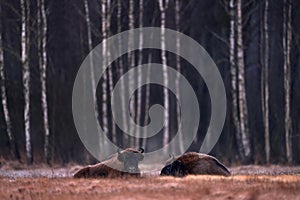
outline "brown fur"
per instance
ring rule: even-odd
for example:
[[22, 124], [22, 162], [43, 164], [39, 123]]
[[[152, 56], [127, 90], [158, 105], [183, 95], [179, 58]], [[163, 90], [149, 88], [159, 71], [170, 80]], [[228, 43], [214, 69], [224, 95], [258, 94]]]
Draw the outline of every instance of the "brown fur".
[[[162, 170], [162, 175], [184, 176], [190, 174], [199, 174], [220, 175], [228, 176], [231, 174], [229, 170], [221, 163], [214, 157], [206, 154], [204, 154], [193, 152], [189, 152], [179, 156], [170, 158], [167, 162], [166, 166]], [[176, 168], [177, 172], [168, 174], [168, 170], [164, 170], [168, 165], [170, 166], [173, 162], [175, 167], [173, 167], [169, 168], [169, 172]], [[180, 164], [175, 164], [178, 163]]]
[[[132, 153], [137, 154], [141, 154], [142, 158], [143, 157], [140, 151], [135, 149], [129, 148], [127, 148], [121, 152], [121, 154], [117, 153], [110, 156], [104, 161], [96, 164], [94, 165], [89, 165], [85, 167], [82, 168], [74, 174], [74, 178], [90, 178], [107, 177], [111, 178], [127, 176], [133, 176], [137, 177], [140, 176], [140, 172], [138, 169], [138, 173], [134, 173], [124, 172], [124, 163], [119, 160], [119, 155], [124, 154]], [[108, 167], [110, 166], [114, 166], [114, 168]]]

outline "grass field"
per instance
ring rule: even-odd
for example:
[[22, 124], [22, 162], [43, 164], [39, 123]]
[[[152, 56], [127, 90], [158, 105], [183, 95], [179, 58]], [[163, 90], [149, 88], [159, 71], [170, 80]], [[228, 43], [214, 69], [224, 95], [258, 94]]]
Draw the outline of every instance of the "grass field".
[[140, 178], [95, 179], [74, 179], [71, 175], [81, 166], [73, 166], [61, 168], [51, 168], [44, 166], [17, 169], [9, 167], [3, 167], [0, 170], [0, 199], [68, 199], [129, 199], [229, 199], [265, 199], [269, 200], [280, 199], [300, 199], [300, 167], [276, 166], [259, 166], [251, 165], [249, 166], [239, 166], [230, 168], [233, 175], [229, 177], [211, 176], [204, 175], [192, 176], [188, 176], [183, 178], [165, 177], [158, 176], [158, 172], [150, 175], [145, 174]]

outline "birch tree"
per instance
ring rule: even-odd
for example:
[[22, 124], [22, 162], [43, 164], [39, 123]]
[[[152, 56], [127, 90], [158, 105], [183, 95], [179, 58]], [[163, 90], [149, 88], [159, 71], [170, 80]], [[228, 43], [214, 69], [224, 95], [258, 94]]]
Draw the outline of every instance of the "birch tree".
[[[141, 118], [142, 100], [142, 90], [140, 87], [137, 91], [137, 117], [136, 115], [137, 121], [137, 123], [140, 127], [141, 123]], [[140, 30], [139, 35], [139, 56], [138, 65], [141, 65], [143, 60], [143, 34], [142, 30]], [[139, 28], [142, 28], [143, 26], [143, 0], [140, 0], [139, 3]], [[139, 67], [138, 70], [138, 84], [136, 85], [140, 86], [142, 81], [142, 76], [141, 67]], [[138, 132], [136, 132], [136, 140], [135, 145], [136, 147], [140, 146], [140, 133]]]
[[[126, 111], [124, 110], [122, 112], [122, 116], [123, 130], [125, 134], [123, 134], [123, 147], [128, 141], [128, 134], [127, 136], [128, 128], [127, 124]], [[119, 0], [117, 2], [117, 19], [118, 29], [118, 33], [121, 33], [122, 29], [122, 18], [121, 14], [122, 8], [122, 2], [123, 1]], [[121, 105], [122, 109], [125, 109], [125, 92], [124, 81], [125, 80], [121, 79], [121, 85], [120, 83], [121, 92], [120, 96], [121, 100]], [[124, 73], [124, 67], [122, 58], [121, 57], [118, 61], [119, 67], [119, 77], [121, 77]], [[119, 34], [118, 37], [119, 42], [118, 45], [119, 52], [121, 52], [122, 45], [121, 42], [121, 38]]]
[[245, 79], [245, 70], [243, 46], [243, 36], [242, 29], [243, 25], [242, 20], [242, 4], [241, 0], [237, 0], [237, 54], [237, 66], [238, 70], [237, 74], [238, 78], [238, 98], [239, 110], [239, 114], [241, 133], [241, 140], [244, 150], [245, 161], [246, 160], [248, 160], [251, 156], [251, 149], [249, 137], [248, 119], [247, 102], [246, 96]]
[[248, 161], [251, 155], [250, 143], [249, 139], [247, 106], [245, 86], [244, 63], [243, 47], [242, 26], [242, 9], [241, 0], [237, 0], [236, 5], [234, 0], [230, 0], [229, 4], [230, 20], [230, 33], [229, 37], [230, 49], [230, 68], [231, 80], [232, 110], [232, 114], [233, 122], [235, 129], [235, 133], [237, 141], [238, 151], [241, 158], [243, 162]]
[[[169, 139], [169, 101], [168, 86], [168, 82], [167, 63], [167, 57], [165, 49], [166, 49], [165, 33], [166, 23], [166, 11], [168, 7], [168, 0], [159, 0], [159, 7], [161, 14], [161, 56], [163, 68], [163, 77], [164, 87], [163, 91], [164, 95], [164, 118], [165, 122], [164, 125], [163, 142], [163, 146], [164, 146], [168, 145]], [[166, 150], [166, 148], [163, 149]]]
[[285, 136], [286, 156], [288, 163], [291, 163], [293, 159], [292, 150], [291, 134], [292, 132], [292, 122], [290, 109], [291, 103], [290, 97], [291, 89], [291, 63], [290, 59], [291, 47], [292, 32], [291, 17], [292, 4], [291, 0], [284, 0], [283, 3], [283, 41], [284, 63], [284, 78], [285, 100]]
[[230, 20], [230, 34], [229, 38], [230, 44], [230, 64], [231, 84], [231, 95], [232, 103], [231, 101], [232, 107], [232, 113], [233, 123], [235, 128], [235, 132], [239, 154], [242, 158], [244, 154], [243, 146], [241, 142], [241, 132], [239, 119], [238, 114], [238, 107], [237, 86], [237, 69], [235, 55], [236, 50], [235, 33], [236, 33], [235, 28], [236, 30], [235, 21], [235, 5], [234, 0], [230, 0], [229, 4]]
[[266, 163], [269, 164], [270, 160], [270, 141], [269, 120], [269, 69], [268, 71], [269, 65], [269, 41], [268, 20], [268, 13], [269, 1], [265, 0], [263, 16], [263, 35], [262, 39], [264, 44], [264, 54], [263, 59], [264, 57], [264, 62], [262, 63], [261, 80], [261, 88], [262, 93], [261, 95], [262, 99], [262, 103], [263, 123], [264, 129], [265, 145]]
[[[129, 30], [135, 29], [134, 28], [134, 2], [133, 0], [129, 0]], [[131, 116], [134, 120], [136, 116], [135, 113], [135, 99], [134, 95], [133, 95], [130, 100], [130, 105], [129, 105]], [[135, 56], [134, 52], [129, 52], [128, 55], [128, 69], [132, 68], [135, 64]], [[133, 46], [134, 40], [135, 35], [131, 32], [130, 34], [129, 32], [128, 44], [129, 48]], [[130, 91], [132, 91], [131, 89], [133, 88], [135, 80], [135, 78], [132, 73], [131, 75], [130, 73], [129, 81], [129, 85]], [[134, 137], [131, 137], [130, 145], [133, 146], [135, 141], [134, 142]], [[135, 132], [134, 127], [129, 127], [131, 133], [133, 133]]]
[[24, 106], [24, 120], [25, 134], [26, 154], [27, 162], [28, 164], [32, 164], [33, 160], [32, 151], [31, 141], [30, 130], [30, 79], [29, 58], [29, 41], [30, 43], [29, 26], [30, 7], [29, 5], [30, 1], [26, 0], [20, 0], [21, 12], [21, 60], [23, 72], [23, 78]]
[[41, 103], [43, 115], [44, 137], [44, 156], [48, 165], [50, 162], [50, 157], [51, 159], [49, 144], [49, 138], [50, 134], [49, 127], [48, 112], [47, 91], [46, 83], [47, 77], [47, 52], [46, 48], [47, 38], [47, 18], [46, 13], [45, 4], [44, 0], [37, 0], [37, 20], [38, 28], [37, 26], [38, 40], [38, 48], [39, 66], [40, 70], [41, 92]]
[[[92, 92], [93, 96], [93, 102], [95, 107], [94, 112], [95, 117], [98, 121], [99, 119], [99, 106], [97, 101], [96, 92], [96, 87], [95, 74], [94, 69], [93, 54], [90, 54], [89, 57], [89, 64], [90, 62], [89, 71], [89, 75], [91, 83]], [[88, 2], [88, 0], [84, 0], [84, 14], [86, 26], [87, 40], [88, 48], [88, 52], [91, 52], [93, 47], [92, 32], [92, 26], [90, 18], [90, 12]], [[99, 135], [99, 143], [100, 157], [103, 150], [103, 138], [99, 126], [97, 126], [97, 131]], [[87, 76], [88, 75], [84, 74], [84, 84], [86, 84], [85, 76]], [[87, 160], [89, 161], [91, 160], [90, 156], [87, 155]], [[87, 130], [87, 128], [84, 129]]]
[[[180, 89], [179, 85], [180, 81], [180, 77], [181, 69], [180, 58], [179, 53], [180, 55], [180, 39], [177, 34], [176, 37], [176, 69], [178, 73], [176, 78], [176, 82], [175, 82], [177, 94], [177, 99], [180, 99]], [[175, 0], [175, 21], [176, 31], [180, 31], [180, 5], [179, 0]], [[180, 103], [177, 103], [176, 106], [177, 122], [178, 128], [181, 121]], [[179, 137], [179, 144], [180, 152], [183, 153], [184, 153], [184, 148], [182, 134], [180, 134]]]
[[[6, 127], [6, 131], [8, 136], [11, 153], [14, 158], [19, 160], [20, 159], [19, 150], [18, 150], [14, 135], [12, 131], [10, 114], [9, 111], [8, 106], [8, 102], [7, 98], [6, 89], [4, 67], [4, 54], [3, 50], [2, 31], [3, 33], [2, 26], [2, 19], [0, 18], [0, 79], [1, 95], [1, 99]], [[0, 0], [0, 17], [2, 16], [2, 3]]]
[[[107, 98], [107, 74], [108, 73], [104, 72], [102, 78], [103, 78], [102, 87], [102, 123], [104, 135], [108, 133], [108, 119]], [[103, 61], [102, 66], [106, 66], [107, 64], [107, 41], [106, 43], [107, 35], [107, 18], [106, 20], [107, 12], [106, 14], [107, 9], [106, 7], [107, 1], [111, 1], [109, 0], [102, 0], [101, 6], [102, 12], [102, 31], [101, 29], [102, 35], [103, 46], [102, 55]], [[100, 144], [103, 142], [100, 136]], [[101, 146], [100, 149], [102, 148]]]
[[[107, 14], [106, 18], [107, 28], [107, 36], [109, 36], [109, 32], [111, 24], [111, 1], [109, 0], [107, 0]], [[108, 74], [109, 92], [111, 94], [113, 90], [114, 81], [113, 78], [112, 66], [111, 65], [108, 69]], [[111, 130], [112, 140], [115, 144], [116, 140], [116, 127], [114, 121], [111, 116]], [[107, 58], [110, 59], [110, 53], [111, 52], [107, 51]]]

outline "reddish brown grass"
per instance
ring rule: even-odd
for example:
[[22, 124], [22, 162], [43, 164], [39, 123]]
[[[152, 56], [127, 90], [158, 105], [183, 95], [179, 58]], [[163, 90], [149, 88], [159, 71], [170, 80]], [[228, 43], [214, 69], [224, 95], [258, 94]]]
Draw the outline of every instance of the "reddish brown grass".
[[243, 175], [241, 176], [222, 177], [216, 176], [188, 176], [184, 178], [162, 177], [129, 178], [117, 179], [84, 179], [62, 178], [0, 178], [0, 199], [69, 199], [134, 199], [267, 199], [300, 199], [300, 175], [280, 175], [276, 176], [256, 175]]

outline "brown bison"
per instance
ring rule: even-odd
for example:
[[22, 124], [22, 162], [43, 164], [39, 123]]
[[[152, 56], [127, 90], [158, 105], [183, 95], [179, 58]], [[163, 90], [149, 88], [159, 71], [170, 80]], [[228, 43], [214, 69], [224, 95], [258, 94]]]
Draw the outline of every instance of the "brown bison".
[[[83, 168], [76, 172], [74, 175], [75, 178], [90, 178], [107, 177], [114, 178], [112, 177], [133, 176], [140, 176], [140, 170], [138, 167], [138, 162], [142, 160], [143, 160], [144, 156], [143, 155], [144, 150], [143, 148], [139, 148], [139, 150], [137, 150], [132, 148], [128, 148], [120, 152], [118, 149], [118, 153], [111, 155], [108, 159], [104, 161], [94, 165], [90, 165]], [[113, 168], [109, 166], [113, 166], [115, 168]]]
[[171, 158], [167, 161], [166, 165], [161, 171], [161, 175], [166, 176], [172, 176], [181, 177], [185, 176], [189, 174], [198, 174], [219, 175], [227, 176], [231, 175], [230, 171], [221, 163], [214, 157], [206, 154], [204, 154], [193, 152], [189, 152], [175, 158], [175, 157]]

